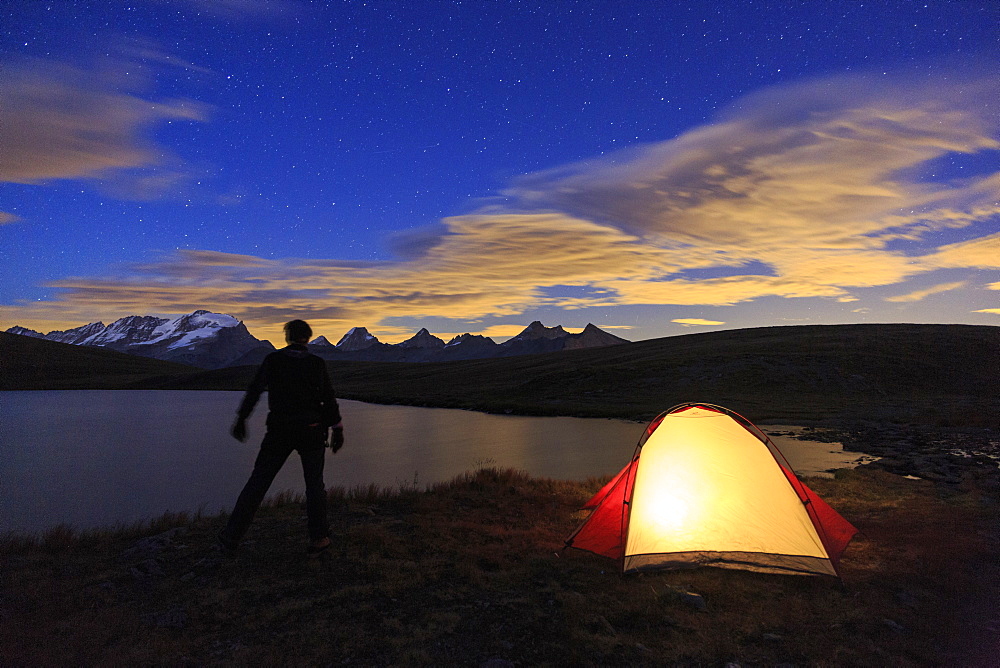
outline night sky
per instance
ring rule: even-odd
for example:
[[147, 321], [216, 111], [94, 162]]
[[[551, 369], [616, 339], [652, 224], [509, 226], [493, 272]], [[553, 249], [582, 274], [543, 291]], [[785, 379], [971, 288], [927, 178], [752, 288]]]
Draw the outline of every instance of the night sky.
[[135, 3], [7, 0], [0, 10], [0, 329], [20, 325], [44, 332], [132, 315], [176, 315], [203, 308], [240, 317], [255, 335], [279, 343], [282, 322], [303, 317], [334, 342], [351, 326], [364, 326], [385, 342], [399, 342], [423, 326], [444, 339], [468, 331], [505, 339], [535, 320], [577, 331], [589, 322], [632, 341], [709, 330], [776, 325], [899, 322], [1000, 324], [1000, 2], [880, 2], [455, 1], [139, 0]]

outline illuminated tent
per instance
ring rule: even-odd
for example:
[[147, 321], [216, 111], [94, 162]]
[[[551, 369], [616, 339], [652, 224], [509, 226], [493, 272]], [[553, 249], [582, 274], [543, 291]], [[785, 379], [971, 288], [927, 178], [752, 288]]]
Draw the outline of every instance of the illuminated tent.
[[624, 573], [648, 570], [712, 566], [772, 573], [837, 575], [837, 561], [857, 530], [796, 477], [790, 466], [769, 438], [749, 421], [728, 409], [709, 404], [690, 403], [678, 405], [654, 419], [645, 431], [630, 462], [583, 507], [594, 511], [566, 541], [566, 545], [621, 560]]

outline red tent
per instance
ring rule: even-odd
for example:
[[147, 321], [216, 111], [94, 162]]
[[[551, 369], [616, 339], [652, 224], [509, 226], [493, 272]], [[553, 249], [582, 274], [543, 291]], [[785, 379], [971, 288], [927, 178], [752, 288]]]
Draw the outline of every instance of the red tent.
[[678, 405], [653, 420], [644, 433], [630, 462], [583, 507], [593, 512], [566, 541], [566, 545], [621, 560], [623, 572], [668, 568], [711, 566], [777, 573], [837, 575], [838, 559], [857, 530], [796, 477], [781, 452], [762, 431], [737, 413], [711, 404], [689, 403]]

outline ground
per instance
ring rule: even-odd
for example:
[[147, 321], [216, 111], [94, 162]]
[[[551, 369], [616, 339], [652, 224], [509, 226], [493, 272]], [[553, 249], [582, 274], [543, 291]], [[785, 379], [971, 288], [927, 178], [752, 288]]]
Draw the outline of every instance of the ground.
[[840, 562], [842, 578], [770, 575], [708, 568], [622, 577], [611, 560], [575, 550], [561, 550], [564, 539], [583, 516], [577, 509], [603, 481], [571, 482], [532, 479], [519, 472], [486, 468], [433, 488], [331, 490], [330, 499], [335, 545], [329, 559], [308, 559], [302, 502], [282, 497], [260, 513], [246, 542], [232, 560], [214, 550], [214, 538], [225, 517], [168, 516], [144, 528], [82, 534], [57, 529], [39, 540], [10, 536], [3, 547], [4, 568], [0, 593], [0, 665], [100, 664], [199, 665], [724, 665], [994, 665], [1000, 634], [997, 501], [969, 484], [959, 489], [875, 470], [841, 471], [835, 479], [809, 479], [810, 485], [861, 530]]

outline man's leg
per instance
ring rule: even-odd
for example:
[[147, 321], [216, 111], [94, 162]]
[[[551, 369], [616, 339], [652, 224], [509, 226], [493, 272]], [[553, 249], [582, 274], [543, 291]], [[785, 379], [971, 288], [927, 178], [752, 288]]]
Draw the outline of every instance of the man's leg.
[[265, 437], [255, 462], [254, 468], [238, 499], [226, 526], [219, 536], [224, 546], [230, 549], [234, 549], [248, 529], [274, 478], [283, 465], [292, 449], [280, 443], [276, 443], [270, 432]]
[[327, 508], [328, 502], [325, 490], [323, 475], [326, 449], [319, 440], [319, 447], [303, 447], [298, 450], [301, 458], [306, 489], [306, 500], [309, 536], [314, 543], [328, 537], [329, 531]]

